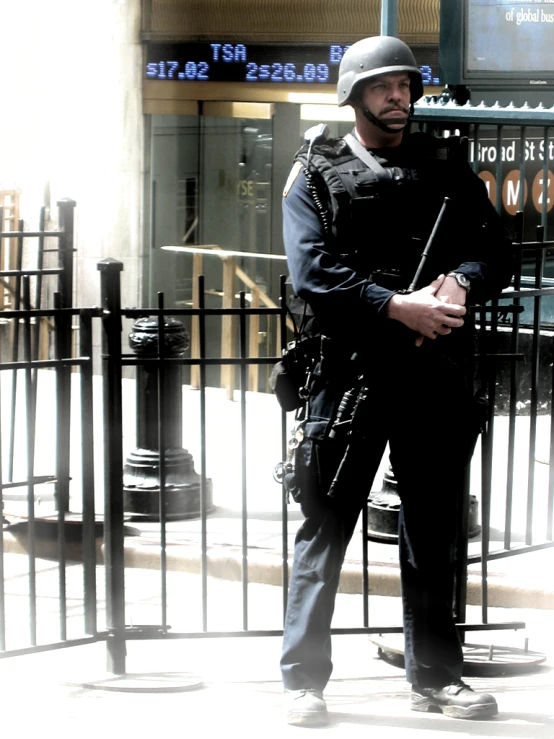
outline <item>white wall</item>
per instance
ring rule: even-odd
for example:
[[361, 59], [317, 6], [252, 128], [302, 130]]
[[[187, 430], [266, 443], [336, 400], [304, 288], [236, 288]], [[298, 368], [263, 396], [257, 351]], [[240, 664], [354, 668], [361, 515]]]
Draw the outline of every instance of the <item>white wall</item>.
[[12, 2], [2, 1], [1, 6], [2, 29], [0, 48], [0, 188], [21, 190], [21, 214], [28, 227], [36, 225], [39, 210], [49, 190], [52, 218], [57, 219], [56, 200], [65, 196], [76, 200], [76, 226], [75, 301], [80, 307], [99, 303], [98, 260], [108, 256], [123, 260], [123, 305], [140, 306], [141, 284], [143, 129], [142, 106], [142, 50], [139, 42], [140, 24], [140, 0], [19, 0]]

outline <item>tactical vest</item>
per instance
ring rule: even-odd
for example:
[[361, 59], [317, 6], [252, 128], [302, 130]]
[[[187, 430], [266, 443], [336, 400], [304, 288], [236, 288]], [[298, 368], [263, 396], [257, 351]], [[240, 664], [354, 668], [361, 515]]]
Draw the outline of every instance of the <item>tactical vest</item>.
[[406, 157], [404, 170], [393, 161], [374, 156], [385, 170], [385, 177], [380, 177], [355, 155], [343, 139], [336, 139], [313, 145], [311, 149], [305, 144], [294, 157], [303, 165], [308, 186], [320, 215], [324, 231], [333, 250], [343, 262], [385, 287], [396, 290], [408, 287], [414, 274], [440, 206], [440, 196], [436, 197], [436, 213], [429, 211], [427, 199], [431, 188], [428, 183], [416, 180], [417, 172], [436, 172], [437, 180], [442, 182], [450, 169], [445, 160], [454, 158], [460, 150], [460, 138], [436, 139], [423, 134], [413, 134], [409, 137], [410, 145], [402, 149]]

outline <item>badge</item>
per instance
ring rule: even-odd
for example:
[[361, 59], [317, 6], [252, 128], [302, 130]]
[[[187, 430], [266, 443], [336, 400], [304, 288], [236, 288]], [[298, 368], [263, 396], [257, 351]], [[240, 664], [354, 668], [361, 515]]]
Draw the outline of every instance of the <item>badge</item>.
[[284, 188], [283, 195], [286, 198], [296, 179], [298, 175], [302, 169], [302, 164], [297, 161], [294, 165], [290, 173]]

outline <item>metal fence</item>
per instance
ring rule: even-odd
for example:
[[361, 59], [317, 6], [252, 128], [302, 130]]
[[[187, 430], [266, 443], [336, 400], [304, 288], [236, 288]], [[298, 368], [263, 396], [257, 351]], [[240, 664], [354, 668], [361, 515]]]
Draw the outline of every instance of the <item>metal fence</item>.
[[[0, 546], [0, 648], [4, 655], [23, 654], [37, 649], [68, 644], [68, 618], [67, 569], [68, 559], [81, 558], [83, 565], [83, 633], [94, 636], [97, 632], [96, 559], [92, 417], [92, 316], [99, 311], [72, 309], [74, 200], [59, 201], [58, 229], [45, 229], [45, 208], [41, 209], [38, 230], [26, 229], [23, 221], [19, 220], [18, 229], [0, 233], [2, 247], [15, 241], [15, 265], [6, 264], [0, 275], [12, 298], [0, 314], [6, 331], [0, 363], [0, 469], [3, 530]], [[82, 513], [79, 517], [79, 542], [66, 526], [77, 522], [68, 515], [70, 492], [70, 437], [75, 438], [76, 431], [80, 431]], [[71, 413], [72, 377], [79, 381], [81, 430], [76, 429]], [[55, 582], [49, 577], [45, 596], [44, 572], [56, 569]], [[56, 513], [42, 514], [44, 504], [49, 502]], [[44, 634], [44, 625], [54, 623], [54, 633]], [[73, 347], [74, 329], [79, 334], [79, 346]], [[50, 611], [55, 600], [56, 618], [52, 619]]]
[[[49, 314], [41, 314], [40, 310], [49, 306], [64, 309], [72, 307], [73, 279], [74, 200], [64, 199], [58, 202], [58, 229], [46, 230], [46, 207], [40, 209], [38, 230], [26, 229], [23, 219], [18, 219], [17, 229], [0, 232], [0, 281], [3, 291], [4, 300], [0, 314], [0, 326], [2, 330], [2, 340], [0, 344], [0, 359], [3, 369], [11, 369], [11, 382], [9, 428], [9, 447], [6, 463], [6, 478], [12, 493], [4, 493], [4, 499], [11, 495], [18, 497], [15, 491], [26, 483], [14, 481], [15, 428], [18, 415], [18, 382], [24, 368], [19, 362], [22, 357], [26, 362], [50, 357], [50, 340], [54, 336], [54, 352], [61, 356], [71, 357], [71, 318], [58, 319], [55, 327]], [[68, 375], [69, 368], [65, 368], [59, 390], [63, 409], [63, 419], [59, 426], [58, 445], [60, 460], [68, 456], [70, 403]], [[38, 364], [31, 371], [29, 394], [23, 399], [26, 414], [30, 419], [30, 429], [34, 424], [36, 383]], [[68, 502], [68, 469], [60, 470], [61, 474], [50, 481], [56, 484], [56, 494], [59, 504], [67, 510]], [[32, 308], [33, 312], [20, 319], [18, 313], [22, 309], [28, 312]], [[4, 223], [3, 206], [0, 206], [0, 223]]]
[[[107, 415], [103, 424], [108, 431], [106, 446], [110, 449], [106, 481], [110, 506], [106, 545], [112, 562], [108, 582], [109, 598], [113, 608], [109, 627], [115, 638], [109, 642], [112, 669], [117, 673], [124, 669], [125, 639], [178, 638], [197, 636], [249, 635], [253, 636], [281, 634], [280, 630], [250, 630], [248, 620], [248, 543], [246, 473], [246, 396], [249, 363], [275, 363], [277, 357], [253, 358], [248, 356], [247, 321], [258, 309], [247, 308], [243, 293], [239, 306], [233, 309], [207, 309], [202, 305], [190, 312], [199, 318], [200, 354], [198, 358], [169, 357], [159, 348], [155, 356], [139, 358], [121, 353], [118, 333], [122, 318], [140, 318], [142, 311], [122, 309], [118, 301], [120, 263], [110, 262], [103, 265], [103, 300], [105, 335], [105, 366], [104, 383]], [[241, 631], [210, 631], [207, 626], [208, 616], [207, 598], [208, 554], [206, 531], [209, 490], [205, 457], [202, 451], [200, 478], [201, 556], [201, 576], [203, 585], [202, 612], [203, 631], [191, 633], [175, 632], [168, 627], [165, 601], [167, 568], [165, 554], [165, 529], [169, 490], [165, 486], [164, 424], [162, 420], [167, 403], [167, 375], [171, 365], [198, 364], [200, 376], [201, 418], [200, 424], [201, 450], [205, 449], [206, 418], [205, 413], [205, 368], [212, 363], [237, 365], [239, 378], [240, 428], [242, 455], [242, 590], [243, 622]], [[122, 586], [123, 560], [122, 524], [125, 510], [123, 485], [120, 471], [124, 463], [121, 451], [121, 405], [117, 390], [123, 366], [152, 366], [157, 368], [158, 412], [159, 490], [161, 602], [160, 622], [149, 627], [131, 627], [125, 623], [124, 591]], [[479, 308], [480, 348], [476, 356], [478, 381], [487, 392], [494, 407], [499, 363], [507, 362], [510, 367], [510, 375], [517, 374], [517, 364], [523, 357], [518, 348], [518, 317], [521, 311], [522, 293], [518, 276], [514, 287], [501, 304]], [[483, 609], [482, 624], [466, 624], [465, 619], [465, 585], [467, 578], [467, 505], [460, 532], [457, 607], [458, 623], [463, 630], [516, 628], [522, 624], [488, 624], [487, 579], [486, 563], [490, 555], [488, 535], [492, 473], [492, 446], [494, 431], [494, 412], [489, 417], [482, 441]], [[205, 339], [204, 325], [207, 315], [235, 315], [239, 323], [239, 358], [207, 358], [204, 353]], [[369, 626], [369, 579], [364, 576], [362, 620], [359, 625], [344, 629], [335, 629], [333, 633], [385, 633], [400, 632], [402, 627], [387, 625]], [[282, 495], [282, 533], [283, 615], [285, 610], [288, 576], [287, 505]], [[151, 314], [159, 319], [157, 347], [164, 347], [167, 320], [190, 311], [164, 309], [161, 295], [159, 308]], [[273, 314], [280, 319], [283, 343], [286, 338], [285, 326], [286, 313], [283, 283], [280, 309], [263, 309], [263, 314]], [[500, 316], [503, 332], [509, 335], [510, 351], [498, 350]], [[520, 251], [542, 252], [550, 246], [542, 242], [519, 245]], [[366, 576], [369, 563], [367, 553], [367, 520], [364, 514], [362, 533], [364, 541], [364, 569]], [[282, 456], [286, 450], [285, 418], [282, 418]], [[552, 546], [551, 528], [544, 542], [534, 547]], [[510, 410], [510, 421], [515, 422], [517, 409], [515, 401]], [[529, 516], [533, 516], [531, 491], [528, 497]], [[541, 300], [541, 290], [533, 290], [533, 299]], [[550, 488], [547, 509], [552, 510], [552, 493]], [[534, 334], [540, 334], [540, 323], [537, 319]], [[533, 403], [538, 406], [538, 394], [533, 392]], [[509, 492], [507, 512], [511, 511], [511, 496]], [[199, 286], [199, 295], [203, 294], [202, 280]], [[530, 442], [529, 453], [532, 458], [534, 451]], [[507, 547], [505, 554], [515, 553]]]
[[[552, 332], [543, 330], [541, 318], [541, 302], [553, 293], [553, 288], [542, 287], [546, 255], [554, 246], [554, 241], [544, 242], [542, 227], [538, 227], [537, 241], [522, 242], [523, 216], [521, 212], [517, 215], [515, 232], [516, 268], [512, 288], [505, 291], [501, 299], [488, 306], [476, 308], [479, 336], [475, 362], [477, 383], [488, 399], [491, 411], [481, 438], [481, 553], [468, 555], [459, 564], [458, 585], [456, 601], [460, 606], [460, 620], [464, 620], [466, 597], [467, 565], [481, 563], [482, 585], [481, 590], [482, 622], [488, 624], [488, 561], [553, 547], [554, 481], [553, 473], [554, 453], [552, 414], [552, 396], [554, 385], [554, 366], [548, 358], [552, 353]], [[548, 421], [548, 460], [543, 460], [548, 466], [548, 482], [538, 499], [536, 477], [539, 418]], [[494, 451], [495, 426], [502, 417], [507, 423], [505, 469], [506, 481], [504, 490], [498, 483], [493, 484], [493, 474], [500, 467]], [[491, 551], [491, 505], [494, 496], [504, 496], [503, 544]], [[534, 266], [534, 287], [522, 286], [523, 263]], [[531, 326], [522, 327], [521, 318], [525, 311], [524, 303], [531, 301], [534, 320]], [[526, 521], [523, 541], [514, 536], [513, 527], [517, 514]], [[526, 462], [527, 476], [524, 484], [515, 474], [515, 462]], [[518, 434], [517, 420], [526, 419], [527, 439]], [[544, 436], [545, 423], [540, 427]]]
[[[6, 630], [6, 612], [11, 609], [3, 587], [10, 577], [5, 566], [0, 573], [0, 645], [5, 656], [102, 640], [107, 642], [110, 669], [117, 674], [125, 672], [125, 645], [128, 640], [159, 638], [166, 639], [230, 635], [243, 636], [280, 635], [281, 629], [251, 629], [249, 622], [249, 558], [247, 476], [247, 406], [248, 368], [251, 363], [274, 363], [278, 357], [251, 358], [248, 354], [248, 319], [255, 313], [274, 316], [286, 342], [284, 282], [279, 308], [247, 308], [244, 294], [236, 308], [206, 309], [202, 301], [196, 309], [164, 309], [162, 295], [157, 310], [123, 309], [120, 302], [121, 263], [113, 259], [100, 262], [102, 307], [87, 310], [56, 307], [38, 310], [29, 307], [28, 288], [24, 289], [23, 309], [7, 314], [22, 321], [25, 353], [16, 363], [0, 364], [0, 378], [16, 370], [25, 374], [24, 391], [28, 409], [41, 394], [33, 384], [33, 372], [45, 370], [47, 376], [54, 376], [55, 424], [63, 423], [64, 371], [73, 368], [73, 384], [81, 406], [72, 435], [79, 438], [81, 513], [77, 520], [60, 506], [54, 518], [35, 516], [36, 488], [45, 481], [36, 474], [33, 464], [35, 440], [34, 413], [28, 414], [26, 468], [27, 510], [23, 547], [28, 565], [25, 575], [28, 583], [26, 595], [30, 631], [26, 645], [12, 645]], [[242, 489], [241, 556], [242, 627], [238, 630], [211, 630], [208, 626], [209, 549], [207, 542], [210, 496], [209, 471], [206, 461], [206, 438], [209, 422], [206, 413], [206, 367], [230, 363], [237, 368], [238, 386], [241, 485]], [[154, 378], [155, 397], [154, 450], [146, 465], [156, 468], [157, 481], [153, 491], [156, 502], [155, 516], [159, 522], [159, 619], [148, 625], [132, 626], [126, 617], [125, 586], [125, 519], [129, 512], [124, 480], [122, 369], [133, 366]], [[174, 442], [168, 443], [171, 430], [167, 410], [176, 403], [169, 395], [176, 371], [188, 364], [199, 367], [200, 447], [198, 494], [200, 526], [201, 629], [188, 632], [172, 630], [167, 617], [167, 521], [173, 514], [171, 503], [179, 488], [170, 477]], [[515, 377], [523, 357], [518, 346], [520, 301], [529, 298], [529, 289], [520, 290], [517, 277], [514, 289], [499, 305], [482, 308], [480, 319], [479, 381], [485, 386], [493, 404], [499, 366], [506, 362]], [[522, 546], [513, 549], [507, 523], [505, 552], [489, 554], [488, 519], [490, 509], [492, 456], [495, 416], [491, 415], [482, 439], [483, 615], [482, 624], [465, 623], [465, 585], [467, 573], [467, 525], [462, 525], [456, 608], [457, 621], [464, 630], [522, 627], [520, 623], [488, 624], [486, 566], [489, 558], [522, 552]], [[94, 461], [92, 349], [91, 335], [93, 321], [103, 322], [103, 459], [105, 503], [103, 522], [104, 552], [97, 554], [98, 531], [94, 495], [95, 484]], [[57, 570], [57, 638], [37, 639], [37, 582], [44, 559], [44, 527], [55, 533], [55, 547], [49, 556]], [[70, 315], [78, 319], [80, 340], [78, 350], [64, 356], [59, 338], [51, 360], [29, 360], [32, 320], [42, 315], [52, 320], [57, 334], [70, 330]], [[209, 315], [231, 316], [239, 323], [239, 357], [205, 357], [205, 323]], [[199, 319], [200, 357], [187, 358], [182, 346], [175, 353], [166, 337], [172, 330], [172, 321], [188, 314]], [[122, 328], [124, 319], [142, 321], [147, 314], [154, 327], [154, 342], [142, 353], [122, 353]], [[388, 624], [369, 626], [367, 520], [364, 514], [364, 573], [360, 623], [333, 633], [400, 633], [401, 627]], [[283, 615], [288, 585], [288, 513], [285, 495], [281, 495]], [[76, 620], [68, 610], [67, 576], [81, 578], [82, 588], [77, 588], [80, 614]], [[286, 415], [281, 414], [281, 443], [274, 456], [284, 459], [287, 445]], [[106, 623], [99, 621], [103, 589], [97, 590], [97, 575], [105, 575]], [[69, 462], [57, 455], [52, 479], [60, 479]], [[548, 243], [521, 244], [521, 250], [537, 252], [539, 261]], [[527, 549], [552, 545], [552, 526], [540, 542], [528, 542]], [[511, 393], [510, 423], [516, 426], [517, 394]], [[550, 483], [546, 510], [540, 514], [552, 521], [552, 487]], [[531, 486], [527, 501], [531, 521], [533, 517], [533, 491]], [[531, 300], [540, 301], [544, 292], [539, 288], [531, 290]], [[538, 385], [531, 400], [537, 408], [540, 404]], [[509, 492], [506, 513], [508, 522], [513, 510]], [[78, 524], [78, 542], [72, 535], [72, 524]], [[507, 342], [509, 351], [500, 350], [498, 341]], [[5, 555], [22, 557], [6, 552], [2, 538], [2, 564]], [[530, 459], [534, 455], [532, 437], [529, 443]], [[71, 597], [72, 609], [76, 601], [74, 589]], [[530, 413], [531, 424], [537, 417], [534, 411]], [[512, 449], [509, 460], [512, 465], [515, 454]], [[77, 571], [73, 565], [77, 559], [81, 564]], [[204, 294], [201, 279], [198, 294]], [[537, 320], [536, 335], [541, 331]]]
[[[460, 135], [466, 142], [468, 159], [474, 170], [486, 185], [491, 201], [513, 232], [516, 247], [517, 263], [513, 286], [509, 296], [512, 308], [503, 312], [509, 301], [503, 298], [489, 317], [481, 313], [481, 339], [488, 330], [489, 349], [481, 352], [478, 364], [482, 383], [496, 412], [508, 417], [504, 532], [503, 548], [490, 553], [490, 521], [493, 461], [492, 455], [495, 427], [493, 414], [482, 437], [482, 553], [468, 556], [468, 564], [482, 563], [482, 623], [488, 620], [487, 574], [489, 561], [552, 546], [554, 479], [552, 475], [554, 427], [549, 424], [549, 478], [544, 500], [537, 502], [535, 472], [539, 415], [549, 414], [551, 419], [554, 382], [552, 358], [554, 317], [554, 241], [546, 239], [554, 232], [554, 134], [551, 108], [510, 105], [504, 106], [467, 103], [461, 106], [447, 96], [427, 97], [417, 104], [414, 118], [420, 129], [439, 136]], [[516, 416], [528, 413], [529, 427], [525, 455], [528, 469], [524, 509], [520, 513], [525, 519], [524, 543], [513, 541], [516, 444]], [[461, 572], [458, 588], [458, 602], [465, 603], [465, 586]], [[534, 531], [533, 522], [540, 518], [545, 523], [540, 536]]]

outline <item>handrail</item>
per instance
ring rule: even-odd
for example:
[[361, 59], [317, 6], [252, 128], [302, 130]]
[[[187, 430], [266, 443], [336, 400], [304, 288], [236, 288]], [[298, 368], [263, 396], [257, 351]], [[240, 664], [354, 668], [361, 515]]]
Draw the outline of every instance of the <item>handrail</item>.
[[[233, 250], [227, 250], [215, 244], [201, 245], [192, 247], [180, 246], [163, 246], [162, 249], [170, 251], [183, 252], [194, 254], [209, 254], [217, 256], [221, 259], [225, 259], [238, 256], [242, 257], [267, 259], [272, 260], [286, 261], [286, 256], [254, 252], [248, 252]], [[237, 277], [253, 291], [257, 293], [259, 297], [266, 306], [272, 308], [278, 307], [276, 303], [248, 276], [246, 272], [239, 267], [235, 265], [235, 272]], [[287, 325], [291, 331], [294, 331], [294, 325], [290, 318], [287, 318]]]
[[[161, 246], [163, 250], [181, 253], [189, 253], [193, 255], [193, 305], [198, 308], [198, 295], [195, 294], [197, 278], [201, 271], [201, 260], [204, 255], [217, 256], [224, 262], [223, 287], [223, 307], [231, 307], [235, 292], [233, 276], [235, 276], [252, 291], [252, 307], [258, 307], [260, 300], [266, 307], [273, 308], [279, 307], [236, 262], [236, 257], [243, 257], [281, 261], [286, 261], [286, 256], [263, 253], [223, 249], [217, 243], [191, 246], [175, 245]], [[232, 316], [223, 316], [222, 321], [222, 356], [232, 357], [234, 353], [234, 321]], [[259, 315], [253, 314], [249, 317], [250, 325], [250, 339], [249, 354], [254, 358], [258, 358], [258, 343]], [[222, 368], [221, 385], [226, 388], [228, 398], [232, 399], [234, 387], [234, 366], [227, 365]], [[191, 355], [195, 357], [199, 356], [198, 328], [198, 319], [193, 316], [191, 338]], [[249, 369], [249, 389], [256, 389], [258, 382], [258, 365], [251, 365]], [[191, 367], [191, 387], [199, 387], [199, 367]], [[286, 325], [294, 333], [295, 327], [291, 318], [287, 316]], [[276, 349], [276, 355], [280, 355], [280, 344]], [[280, 337], [279, 331], [276, 337]]]
[[215, 244], [207, 244], [188, 247], [187, 246], [169, 245], [160, 247], [164, 250], [181, 252], [184, 251], [190, 253], [209, 253], [210, 250], [222, 259], [233, 256], [241, 256], [252, 258], [259, 258], [273, 260], [279, 260], [286, 261], [287, 256], [256, 252], [249, 252], [234, 250], [227, 250]]

